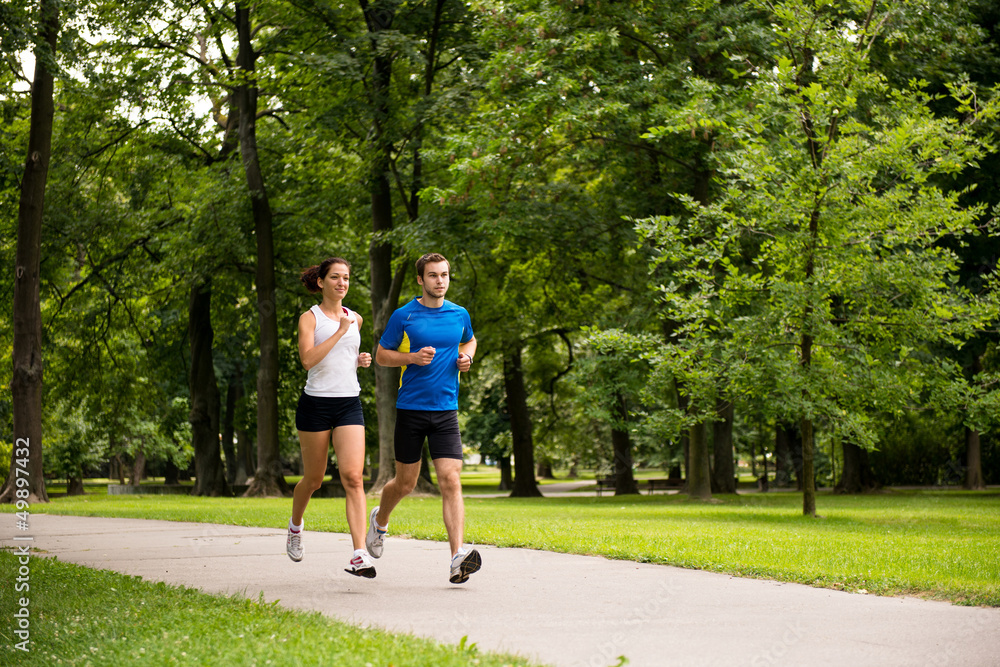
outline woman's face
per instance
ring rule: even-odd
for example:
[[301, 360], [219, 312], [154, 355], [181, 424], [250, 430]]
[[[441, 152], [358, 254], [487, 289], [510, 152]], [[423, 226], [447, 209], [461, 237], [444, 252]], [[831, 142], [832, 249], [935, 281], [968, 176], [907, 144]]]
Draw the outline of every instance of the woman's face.
[[336, 299], [343, 299], [349, 290], [350, 270], [345, 264], [336, 263], [331, 265], [328, 270], [326, 276], [320, 279], [319, 285], [324, 295]]

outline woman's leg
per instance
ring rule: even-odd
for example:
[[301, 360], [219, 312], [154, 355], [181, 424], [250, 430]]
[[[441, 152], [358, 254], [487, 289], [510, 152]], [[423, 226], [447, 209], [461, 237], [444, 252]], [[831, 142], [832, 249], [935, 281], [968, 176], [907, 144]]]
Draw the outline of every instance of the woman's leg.
[[292, 521], [294, 525], [301, 525], [304, 512], [314, 491], [320, 488], [325, 475], [329, 454], [330, 430], [318, 432], [312, 432], [298, 431], [303, 467], [303, 476], [294, 489], [293, 500]]
[[363, 482], [363, 475], [365, 456], [365, 427], [360, 425], [346, 425], [334, 428], [332, 438], [341, 479], [346, 494], [346, 515], [353, 543], [355, 549], [365, 549], [365, 538], [368, 522], [366, 508], [366, 500]]

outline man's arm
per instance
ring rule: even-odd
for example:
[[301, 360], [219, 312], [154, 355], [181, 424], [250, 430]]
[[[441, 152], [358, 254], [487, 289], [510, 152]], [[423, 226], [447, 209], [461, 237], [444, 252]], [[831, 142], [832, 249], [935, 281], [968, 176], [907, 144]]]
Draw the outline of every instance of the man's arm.
[[467, 372], [471, 368], [472, 362], [477, 350], [477, 339], [474, 337], [468, 341], [459, 345], [459, 357], [457, 362], [460, 372]]
[[376, 361], [380, 366], [387, 367], [399, 367], [413, 364], [423, 366], [429, 364], [433, 359], [435, 352], [435, 348], [430, 347], [426, 347], [416, 352], [407, 353], [386, 349], [379, 343], [376, 353]]

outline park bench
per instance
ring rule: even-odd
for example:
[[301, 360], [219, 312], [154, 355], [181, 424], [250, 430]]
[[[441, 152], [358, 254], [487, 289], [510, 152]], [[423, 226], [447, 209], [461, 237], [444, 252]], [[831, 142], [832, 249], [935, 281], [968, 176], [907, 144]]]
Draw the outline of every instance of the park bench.
[[644, 480], [644, 483], [647, 489], [648, 494], [652, 494], [655, 490], [664, 490], [679, 489], [683, 487], [684, 482], [683, 478], [673, 477], [668, 478], [660, 478]]
[[598, 477], [597, 479], [596, 494], [601, 497], [603, 491], [608, 490], [614, 491], [616, 484], [616, 479], [614, 476]]
[[[664, 490], [679, 489], [683, 487], [684, 482], [683, 478], [673, 477], [668, 478], [659, 478], [644, 480], [638, 480], [638, 484], [646, 488], [648, 494], [652, 494], [656, 490]], [[603, 491], [607, 490], [614, 491], [616, 486], [616, 478], [611, 476], [597, 478], [596, 495], [601, 496]]]

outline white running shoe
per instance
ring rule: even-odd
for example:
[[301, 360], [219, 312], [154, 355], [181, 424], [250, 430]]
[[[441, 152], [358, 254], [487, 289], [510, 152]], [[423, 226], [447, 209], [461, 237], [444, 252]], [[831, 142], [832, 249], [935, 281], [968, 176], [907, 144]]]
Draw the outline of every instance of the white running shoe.
[[370, 513], [368, 530], [366, 536], [366, 547], [369, 553], [372, 558], [380, 558], [383, 551], [383, 541], [387, 531], [378, 529], [376, 518], [379, 508], [377, 505]]
[[302, 543], [302, 533], [301, 531], [297, 533], [290, 530], [288, 530], [286, 544], [286, 551], [291, 560], [298, 562], [302, 560], [304, 555], [304, 549]]
[[460, 551], [454, 556], [451, 562], [450, 575], [450, 583], [459, 584], [466, 582], [471, 574], [476, 572], [481, 568], [482, 560], [478, 551], [474, 549], [466, 552]]
[[368, 553], [362, 552], [351, 559], [349, 567], [344, 570], [353, 575], [368, 578], [376, 578], [376, 571]]

